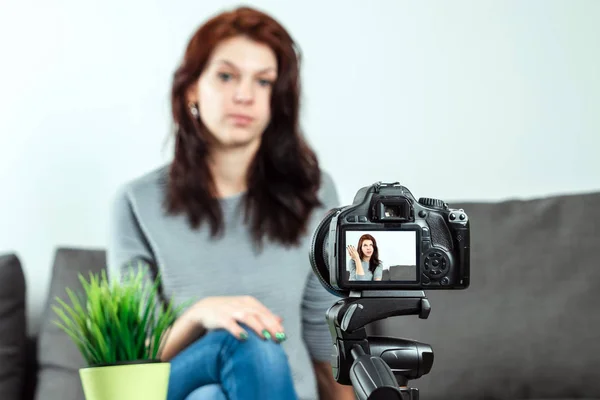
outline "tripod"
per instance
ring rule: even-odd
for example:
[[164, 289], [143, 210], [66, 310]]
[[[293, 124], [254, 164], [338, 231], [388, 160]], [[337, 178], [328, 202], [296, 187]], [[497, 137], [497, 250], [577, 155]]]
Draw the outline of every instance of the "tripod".
[[418, 388], [408, 388], [408, 381], [429, 373], [433, 364], [433, 350], [429, 345], [406, 339], [376, 336], [368, 337], [364, 326], [372, 322], [394, 316], [409, 315], [417, 315], [422, 319], [427, 319], [431, 309], [429, 302], [423, 291], [365, 291], [361, 292], [351, 292], [350, 297], [342, 299], [330, 307], [327, 313], [327, 320], [334, 344], [331, 362], [334, 377], [339, 384], [352, 385], [359, 400], [419, 400]]

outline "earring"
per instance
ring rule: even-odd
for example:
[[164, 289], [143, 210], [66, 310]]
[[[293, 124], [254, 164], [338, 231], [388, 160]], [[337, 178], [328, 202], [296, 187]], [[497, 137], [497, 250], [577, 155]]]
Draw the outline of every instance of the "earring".
[[199, 114], [199, 111], [195, 103], [191, 103], [191, 101], [188, 105], [189, 108], [192, 115], [197, 118]]

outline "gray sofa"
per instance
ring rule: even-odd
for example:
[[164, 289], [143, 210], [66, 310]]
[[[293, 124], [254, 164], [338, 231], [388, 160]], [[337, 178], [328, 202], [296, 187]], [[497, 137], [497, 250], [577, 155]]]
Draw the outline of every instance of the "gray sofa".
[[[522, 201], [518, 200], [484, 203], [465, 202], [451, 204], [465, 208], [470, 216], [472, 225], [472, 285], [467, 291], [433, 291], [427, 293], [432, 307], [430, 318], [422, 320], [415, 316], [394, 317], [372, 324], [369, 331], [379, 335], [409, 338], [430, 344], [435, 351], [435, 361], [430, 373], [410, 383], [420, 390], [422, 399], [440, 400], [499, 399], [600, 399], [600, 240], [600, 193], [556, 196]], [[26, 339], [24, 298], [26, 285], [19, 260], [15, 255], [0, 256], [0, 400], [83, 400], [77, 369], [83, 364], [81, 358], [68, 338], [51, 323], [52, 312], [44, 313], [39, 336]], [[55, 295], [64, 296], [65, 286], [77, 287], [77, 273], [98, 272], [105, 266], [103, 249], [58, 248], [55, 258], [47, 308]]]

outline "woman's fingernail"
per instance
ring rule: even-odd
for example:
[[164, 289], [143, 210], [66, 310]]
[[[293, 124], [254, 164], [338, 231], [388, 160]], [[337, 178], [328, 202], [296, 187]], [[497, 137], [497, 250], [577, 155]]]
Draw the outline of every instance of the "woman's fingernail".
[[248, 338], [248, 334], [245, 332], [241, 332], [239, 336], [241, 340], [246, 340]]
[[276, 338], [279, 342], [282, 342], [286, 340], [286, 336], [285, 333], [281, 332], [279, 332], [275, 334]]
[[266, 330], [262, 330], [264, 331], [262, 332], [264, 337], [265, 337], [265, 340], [269, 340], [271, 338], [271, 334]]

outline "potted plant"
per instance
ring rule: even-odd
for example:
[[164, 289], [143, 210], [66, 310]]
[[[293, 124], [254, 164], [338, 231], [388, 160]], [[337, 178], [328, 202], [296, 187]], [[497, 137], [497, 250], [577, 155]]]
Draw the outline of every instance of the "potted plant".
[[160, 361], [160, 355], [167, 333], [184, 306], [176, 307], [171, 304], [162, 304], [158, 298], [159, 276], [154, 281], [147, 276], [149, 269], [140, 262], [136, 271], [130, 264], [128, 274], [122, 282], [116, 280], [108, 281], [105, 269], [100, 275], [91, 273], [88, 281], [79, 273], [79, 278], [84, 291], [78, 295], [70, 288], [66, 289], [71, 305], [56, 297], [57, 305], [53, 305], [53, 309], [60, 320], [53, 321], [75, 342], [87, 365], [79, 371], [86, 400], [165, 400], [167, 396], [170, 363]]

